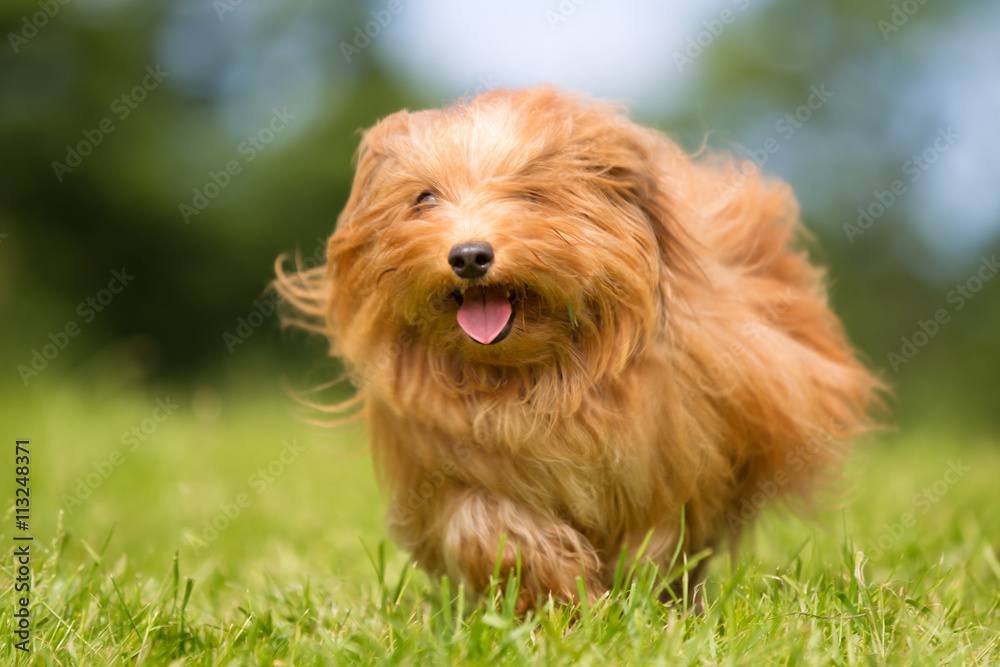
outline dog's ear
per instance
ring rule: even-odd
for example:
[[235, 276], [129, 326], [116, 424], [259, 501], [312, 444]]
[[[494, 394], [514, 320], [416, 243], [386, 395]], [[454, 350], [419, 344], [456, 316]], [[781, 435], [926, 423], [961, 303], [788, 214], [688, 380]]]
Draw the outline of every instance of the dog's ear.
[[[275, 263], [276, 278], [271, 284], [281, 295], [282, 327], [291, 326], [326, 335], [331, 340], [331, 354], [336, 354], [336, 341], [338, 337], [333, 318], [327, 316], [331, 307], [331, 268], [334, 263], [334, 242], [332, 236], [327, 246], [327, 265], [309, 267], [304, 265], [301, 257], [280, 256]], [[393, 138], [402, 136], [408, 131], [411, 114], [401, 111], [387, 117], [363, 133], [361, 142], [355, 154], [356, 172], [348, 200], [337, 221], [337, 228], [345, 225], [359, 209], [367, 206], [367, 200], [371, 195], [371, 186], [382, 165], [391, 154]], [[343, 244], [348, 246], [360, 244], [366, 236], [356, 234], [351, 243]], [[286, 264], [293, 261], [293, 270], [286, 269]]]
[[621, 117], [618, 122], [620, 137], [620, 145], [631, 153], [634, 158], [624, 162], [622, 166], [611, 170], [608, 176], [619, 178], [628, 183], [628, 190], [647, 221], [657, 244], [663, 269], [669, 274], [678, 272], [689, 273], [698, 271], [693, 238], [686, 232], [685, 225], [689, 214], [683, 194], [684, 180], [689, 177], [690, 158], [675, 144], [659, 132], [639, 126]]
[[408, 133], [410, 113], [404, 110], [390, 115], [363, 132], [361, 140], [354, 156], [355, 172], [350, 194], [347, 202], [338, 219], [337, 227], [344, 225], [365, 202], [372, 189], [371, 186], [381, 167], [391, 154], [394, 139]]

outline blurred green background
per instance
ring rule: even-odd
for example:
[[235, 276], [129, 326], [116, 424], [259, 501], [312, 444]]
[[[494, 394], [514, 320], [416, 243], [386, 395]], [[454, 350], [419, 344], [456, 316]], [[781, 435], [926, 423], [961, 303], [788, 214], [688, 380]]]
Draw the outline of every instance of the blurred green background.
[[[484, 89], [545, 81], [626, 102], [637, 119], [668, 133], [693, 152], [703, 145], [737, 152], [791, 183], [801, 200], [803, 221], [817, 238], [815, 256], [830, 267], [833, 300], [857, 346], [894, 387], [892, 421], [902, 433], [916, 429], [946, 432], [954, 439], [993, 439], [1000, 431], [1000, 281], [990, 260], [1000, 249], [1000, 68], [997, 57], [1000, 7], [996, 2], [733, 1], [665, 3], [630, 1], [467, 3], [451, 0], [354, 3], [313, 0], [261, 1], [4, 0], [0, 13], [0, 268], [0, 396], [4, 401], [3, 438], [32, 437], [49, 447], [45, 502], [52, 516], [76, 478], [90, 471], [93, 455], [73, 455], [77, 438], [99, 453], [121, 446], [120, 435], [153, 414], [153, 398], [170, 395], [196, 434], [191, 451], [214, 446], [213, 430], [234, 422], [247, 402], [273, 405], [277, 428], [298, 432], [280, 378], [302, 387], [329, 368], [323, 341], [281, 330], [264, 297], [276, 255], [294, 250], [313, 256], [329, 234], [349, 191], [357, 130], [400, 108], [437, 106]], [[60, 433], [60, 413], [118, 405], [114, 423], [95, 419], [89, 433]], [[278, 441], [257, 446], [252, 429], [238, 446], [265, 463], [277, 454]], [[140, 473], [152, 479], [174, 474], [154, 465]]]

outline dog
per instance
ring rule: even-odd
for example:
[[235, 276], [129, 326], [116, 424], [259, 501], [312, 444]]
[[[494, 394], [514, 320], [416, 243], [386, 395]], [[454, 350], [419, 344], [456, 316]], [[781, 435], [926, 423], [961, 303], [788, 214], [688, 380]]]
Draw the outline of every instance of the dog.
[[[423, 568], [482, 594], [495, 574], [518, 574], [518, 612], [555, 602], [579, 603], [578, 579], [591, 603], [610, 588], [622, 554], [650, 560], [669, 581], [673, 563], [735, 542], [755, 514], [774, 497], [800, 505], [829, 480], [853, 439], [871, 429], [883, 383], [858, 360], [828, 302], [823, 271], [803, 251], [797, 203], [787, 184], [762, 176], [754, 165], [720, 153], [691, 157], [661, 133], [634, 123], [616, 106], [545, 86], [491, 91], [443, 109], [393, 113], [362, 134], [352, 190], [330, 238], [326, 266], [285, 271], [286, 256], [276, 261], [276, 284], [290, 309], [284, 322], [325, 334], [358, 391], [353, 399], [370, 430], [374, 464], [389, 500], [388, 530]], [[704, 559], [684, 580], [696, 583], [703, 575]]]

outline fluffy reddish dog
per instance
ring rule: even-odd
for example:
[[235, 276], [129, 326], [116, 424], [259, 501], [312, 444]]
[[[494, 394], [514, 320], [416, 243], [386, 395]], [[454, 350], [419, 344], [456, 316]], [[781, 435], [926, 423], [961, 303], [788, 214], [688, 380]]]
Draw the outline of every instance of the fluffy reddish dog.
[[822, 273], [796, 245], [798, 207], [789, 188], [721, 155], [694, 161], [663, 135], [629, 121], [612, 106], [545, 88], [490, 92], [448, 109], [391, 114], [363, 135], [353, 189], [329, 243], [326, 267], [289, 274], [278, 265], [278, 285], [298, 312], [290, 321], [325, 333], [354, 380], [371, 433], [375, 463], [391, 502], [389, 530], [423, 567], [483, 591], [500, 554], [502, 574], [521, 566], [519, 606], [523, 611], [549, 598], [572, 602], [581, 576], [590, 597], [607, 589], [623, 548], [634, 556], [651, 533], [642, 556], [665, 569], [678, 546], [686, 555], [713, 548], [740, 530], [767, 498], [807, 495], [843, 455], [847, 441], [865, 430], [879, 382], [856, 358], [827, 302]]

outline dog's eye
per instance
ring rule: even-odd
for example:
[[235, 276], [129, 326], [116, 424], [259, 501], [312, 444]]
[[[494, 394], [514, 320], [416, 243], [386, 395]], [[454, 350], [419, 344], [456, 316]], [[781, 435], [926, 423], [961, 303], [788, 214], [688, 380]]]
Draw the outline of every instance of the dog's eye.
[[416, 206], [432, 205], [438, 203], [438, 199], [435, 194], [429, 191], [422, 191], [418, 196], [415, 201]]
[[519, 198], [523, 200], [530, 203], [541, 203], [543, 199], [542, 195], [539, 191], [531, 190], [526, 190], [519, 193]]

